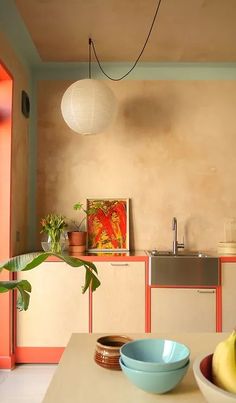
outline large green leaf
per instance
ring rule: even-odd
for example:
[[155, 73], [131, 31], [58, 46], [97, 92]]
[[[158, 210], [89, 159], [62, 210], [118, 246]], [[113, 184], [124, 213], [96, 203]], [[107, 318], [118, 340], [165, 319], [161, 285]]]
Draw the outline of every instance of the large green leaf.
[[[17, 256], [16, 256], [0, 264], [0, 272], [5, 269], [11, 272], [16, 272], [30, 270], [38, 266], [46, 260], [50, 256], [54, 256], [65, 262], [69, 265], [73, 267], [79, 267], [84, 266], [85, 270], [85, 282], [81, 292], [85, 293], [87, 289], [91, 286], [91, 290], [94, 291], [100, 286], [100, 282], [96, 275], [97, 273], [97, 268], [92, 262], [88, 262], [84, 260], [69, 256], [50, 252], [34, 252]], [[20, 293], [18, 301], [18, 307], [25, 310], [28, 308], [31, 289], [31, 286], [29, 282], [25, 280], [18, 281], [14, 280], [12, 281], [0, 281], [0, 293], [6, 292], [13, 289], [18, 289]]]
[[19, 280], [21, 281], [15, 280], [11, 280], [9, 281], [0, 281], [0, 293], [2, 293], [6, 292], [10, 290], [19, 289], [17, 290], [21, 293], [20, 294], [17, 301], [17, 308], [21, 310], [27, 310], [29, 305], [30, 296], [31, 288], [31, 284], [26, 280]]

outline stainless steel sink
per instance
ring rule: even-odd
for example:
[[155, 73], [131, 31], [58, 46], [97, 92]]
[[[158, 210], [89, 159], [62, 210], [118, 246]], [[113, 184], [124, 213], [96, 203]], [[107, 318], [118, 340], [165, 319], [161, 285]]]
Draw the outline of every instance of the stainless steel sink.
[[187, 251], [179, 252], [178, 255], [174, 255], [171, 251], [150, 251], [145, 251], [149, 257], [149, 285], [184, 286], [216, 286], [220, 284], [219, 267], [219, 260], [217, 257], [211, 256], [201, 252], [191, 251]]
[[198, 251], [187, 251], [189, 250], [183, 251], [178, 251], [178, 254], [173, 254], [173, 252], [169, 250], [167, 251], [159, 251], [155, 249], [151, 250], [149, 250], [145, 252], [150, 256], [169, 257], [176, 257], [174, 258], [183, 257], [205, 257], [210, 256], [204, 252]]

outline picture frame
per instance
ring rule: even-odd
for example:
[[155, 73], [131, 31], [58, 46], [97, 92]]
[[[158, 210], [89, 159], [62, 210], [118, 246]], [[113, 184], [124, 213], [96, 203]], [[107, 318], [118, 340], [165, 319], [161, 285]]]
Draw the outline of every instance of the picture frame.
[[92, 252], [100, 251], [107, 252], [120, 252], [129, 251], [129, 198], [89, 198], [86, 200], [87, 210], [87, 251]]

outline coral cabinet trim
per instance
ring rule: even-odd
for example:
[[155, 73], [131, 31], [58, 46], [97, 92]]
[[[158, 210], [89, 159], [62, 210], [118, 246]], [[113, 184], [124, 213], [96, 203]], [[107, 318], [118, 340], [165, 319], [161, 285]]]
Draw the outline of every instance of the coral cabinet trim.
[[0, 369], [13, 369], [15, 365], [15, 356], [13, 353], [12, 355], [6, 356], [0, 356]]
[[230, 262], [236, 262], [236, 256], [222, 256], [220, 257], [220, 261], [221, 263]]
[[15, 353], [16, 359], [16, 363], [45, 363], [54, 364], [59, 362], [65, 348], [63, 347], [16, 347], [16, 351]]
[[[0, 260], [2, 261], [8, 259], [11, 255], [11, 247], [10, 234], [11, 220], [10, 216], [11, 210], [11, 156], [12, 134], [12, 104], [13, 82], [13, 78], [10, 73], [0, 60], [0, 105], [4, 113], [0, 118], [0, 152], [0, 186], [1, 190], [0, 197], [0, 219], [1, 223], [0, 242]], [[13, 348], [12, 347], [12, 293], [0, 294], [1, 329], [0, 332], [0, 368], [9, 369], [14, 366], [14, 359], [12, 355]], [[11, 280], [13, 275], [5, 270], [0, 275], [0, 280]]]

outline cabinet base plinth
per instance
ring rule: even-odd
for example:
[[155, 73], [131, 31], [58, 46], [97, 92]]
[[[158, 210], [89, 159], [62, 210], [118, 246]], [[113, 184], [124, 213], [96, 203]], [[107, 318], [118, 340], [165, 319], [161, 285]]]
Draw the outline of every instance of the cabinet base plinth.
[[15, 359], [16, 363], [34, 363], [57, 364], [60, 360], [65, 348], [63, 347], [18, 347], [16, 348]]
[[13, 369], [15, 366], [15, 355], [13, 354], [9, 356], [0, 356], [0, 369]]

